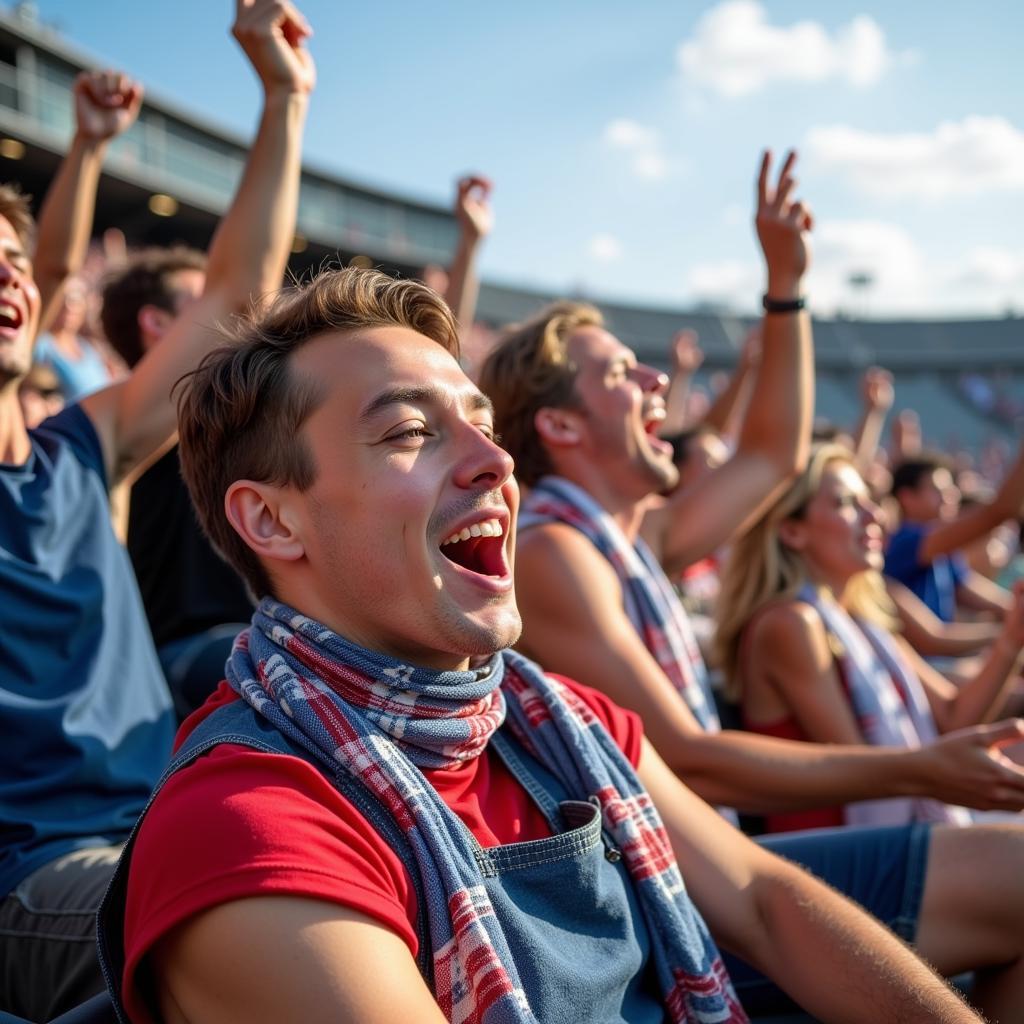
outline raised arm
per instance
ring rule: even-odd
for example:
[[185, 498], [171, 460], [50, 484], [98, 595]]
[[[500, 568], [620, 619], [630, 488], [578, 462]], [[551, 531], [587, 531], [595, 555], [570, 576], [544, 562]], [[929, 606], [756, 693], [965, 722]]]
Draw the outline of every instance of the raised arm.
[[986, 534], [1006, 520], [1020, 515], [1024, 504], [1024, 443], [1019, 448], [1015, 462], [990, 503], [975, 505], [952, 521], [937, 524], [926, 533], [919, 548], [918, 560], [920, 564], [927, 565], [938, 555], [957, 551]]
[[[755, 519], [779, 486], [802, 467], [809, 449], [814, 390], [813, 359], [809, 315], [802, 310], [766, 313], [763, 324], [761, 362], [734, 456], [718, 470], [686, 490], [677, 491], [668, 504], [674, 509], [662, 552], [663, 564], [670, 575], [712, 552]], [[770, 154], [764, 154], [758, 181], [756, 226], [767, 269], [767, 298], [774, 303], [788, 303], [800, 299], [803, 278], [809, 261], [810, 212], [802, 202], [793, 201], [795, 153], [787, 157], [774, 190], [769, 183]]]
[[761, 327], [760, 323], [748, 332], [743, 344], [737, 365], [725, 389], [715, 398], [701, 423], [714, 429], [722, 436], [731, 440], [735, 439], [747, 409], [760, 361], [761, 341]]
[[861, 384], [863, 411], [854, 436], [854, 446], [856, 462], [862, 473], [868, 472], [876, 457], [885, 423], [886, 418], [894, 400], [893, 378], [891, 373], [879, 367], [871, 367], [864, 374]]
[[80, 270], [86, 258], [93, 222], [97, 189], [103, 161], [109, 141], [129, 128], [136, 120], [142, 101], [142, 86], [117, 71], [80, 73], [73, 86], [76, 128], [70, 147], [52, 182], [40, 211], [34, 266], [41, 299], [40, 333], [45, 331], [59, 309], [63, 288], [67, 280]]
[[687, 417], [687, 406], [693, 376], [703, 362], [704, 354], [699, 345], [697, 333], [690, 329], [684, 329], [677, 332], [673, 339], [670, 351], [672, 367], [669, 383], [665, 396], [666, 415], [658, 429], [658, 434], [665, 438], [683, 432], [689, 425]]
[[294, 232], [299, 187], [302, 133], [316, 71], [303, 43], [312, 31], [299, 11], [285, 0], [239, 0], [233, 32], [260, 79], [265, 99], [259, 127], [237, 192], [214, 237], [209, 253], [206, 286], [202, 297], [178, 318], [161, 344], [148, 353], [127, 380], [86, 398], [82, 404], [96, 427], [104, 447], [111, 484], [155, 453], [175, 432], [175, 412], [170, 393], [176, 381], [196, 366], [204, 354], [220, 340], [214, 326], [280, 286]]
[[472, 327], [475, 316], [479, 287], [476, 264], [480, 246], [490, 233], [493, 226], [493, 216], [489, 202], [492, 185], [488, 178], [470, 175], [458, 180], [454, 210], [459, 232], [457, 246], [449, 273], [448, 287], [444, 298], [457, 320], [461, 340], [465, 339]]
[[1022, 738], [1024, 726], [1014, 723], [983, 727], [951, 737], [925, 750], [910, 751], [866, 746], [803, 743], [733, 731], [705, 733], [656, 661], [647, 650], [623, 610], [621, 589], [613, 571], [587, 540], [569, 526], [535, 526], [520, 537], [517, 554], [516, 588], [524, 624], [523, 649], [551, 671], [560, 672], [602, 691], [641, 715], [647, 736], [674, 772], [705, 800], [755, 813], [805, 809], [880, 797], [925, 795], [961, 805], [1016, 810], [1024, 807], [1024, 771], [1003, 758], [997, 747]]

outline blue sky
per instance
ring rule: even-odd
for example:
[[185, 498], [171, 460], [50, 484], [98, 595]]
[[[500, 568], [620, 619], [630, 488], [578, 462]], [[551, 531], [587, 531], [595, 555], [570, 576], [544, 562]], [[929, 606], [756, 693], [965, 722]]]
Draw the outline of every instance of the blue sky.
[[[1024, 34], [1024, 6], [1000, 0], [979, 5], [771, 2], [614, 2], [598, 0], [492, 5], [465, 2], [362, 4], [307, 0], [299, 5], [313, 25], [319, 81], [306, 141], [306, 158], [320, 166], [404, 193], [447, 202], [456, 175], [478, 169], [495, 179], [496, 229], [482, 257], [485, 277], [671, 305], [711, 300], [750, 310], [760, 295], [762, 274], [750, 224], [753, 176], [761, 146], [800, 148], [800, 191], [816, 210], [816, 263], [807, 291], [822, 313], [844, 308], [876, 315], [1002, 315], [1009, 307], [1024, 312], [1024, 76], [1018, 50]], [[35, 0], [40, 16], [82, 49], [141, 78], [151, 90], [236, 131], [252, 130], [258, 90], [227, 32], [234, 4], [210, 0], [140, 3], [136, 0]], [[876, 281], [866, 295], [854, 295], [846, 280], [854, 271], [869, 271]]]

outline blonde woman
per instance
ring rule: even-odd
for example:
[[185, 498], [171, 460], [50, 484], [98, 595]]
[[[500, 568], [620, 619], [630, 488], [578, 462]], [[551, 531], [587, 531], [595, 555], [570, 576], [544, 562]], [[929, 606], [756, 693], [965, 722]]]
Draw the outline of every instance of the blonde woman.
[[[763, 734], [822, 743], [918, 747], [932, 742], [938, 734], [997, 718], [1020, 659], [1024, 638], [1024, 592], [1019, 587], [1001, 632], [976, 675], [959, 689], [930, 666], [895, 632], [896, 619], [882, 582], [883, 534], [876, 507], [847, 450], [832, 444], [815, 449], [805, 470], [734, 548], [723, 581], [715, 646], [732, 697], [739, 702], [746, 728]], [[848, 824], [895, 824], [918, 820], [969, 823], [969, 812], [920, 797], [906, 797], [769, 816], [769, 831]]]

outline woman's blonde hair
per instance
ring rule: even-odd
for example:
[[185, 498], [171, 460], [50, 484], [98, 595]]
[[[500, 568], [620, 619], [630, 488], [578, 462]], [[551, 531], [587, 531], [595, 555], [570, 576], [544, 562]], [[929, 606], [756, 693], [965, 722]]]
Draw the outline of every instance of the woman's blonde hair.
[[[743, 632], [758, 610], [773, 600], [792, 598], [810, 578], [807, 565], [800, 553], [784, 544], [778, 527], [783, 521], [801, 517], [820, 487], [825, 468], [836, 462], [854, 463], [849, 450], [837, 444], [822, 444], [813, 448], [805, 470], [795, 479], [786, 491], [750, 529], [733, 544], [723, 575], [721, 591], [717, 600], [717, 627], [714, 639], [713, 661], [723, 672], [729, 699], [739, 699], [741, 687], [739, 656]], [[897, 618], [880, 573], [869, 569], [852, 579], [844, 595], [847, 611], [892, 630], [898, 627]]]

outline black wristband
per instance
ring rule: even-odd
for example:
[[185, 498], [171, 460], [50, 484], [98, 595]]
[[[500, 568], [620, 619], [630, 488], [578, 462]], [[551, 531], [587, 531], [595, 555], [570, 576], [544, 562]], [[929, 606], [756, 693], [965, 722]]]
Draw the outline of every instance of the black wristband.
[[765, 311], [770, 314], [775, 313], [792, 313], [805, 309], [806, 303], [804, 297], [792, 299], [779, 300], [771, 298], [767, 293], [762, 298], [762, 304]]

